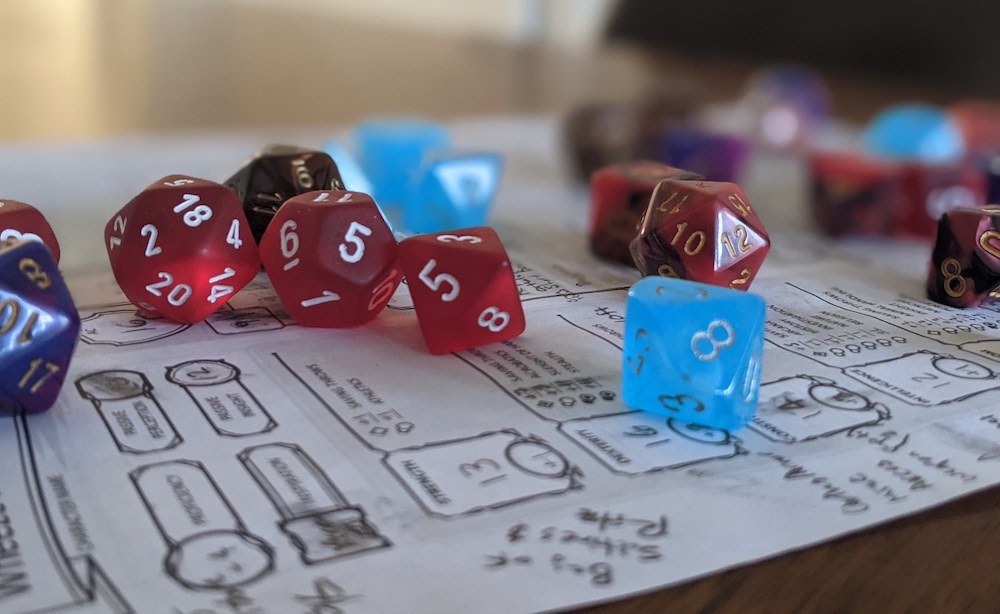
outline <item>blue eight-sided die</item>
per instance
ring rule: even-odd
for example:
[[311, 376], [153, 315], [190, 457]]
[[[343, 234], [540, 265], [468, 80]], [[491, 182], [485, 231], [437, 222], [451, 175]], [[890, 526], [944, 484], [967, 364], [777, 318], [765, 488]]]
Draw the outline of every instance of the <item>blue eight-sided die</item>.
[[622, 384], [622, 399], [629, 407], [676, 418], [686, 422], [728, 430], [740, 428], [750, 420], [756, 409], [761, 375], [765, 317], [765, 301], [757, 295], [725, 288], [665, 277], [646, 277], [632, 286], [627, 298]]
[[370, 194], [383, 209], [400, 209], [404, 206], [407, 195], [425, 158], [430, 152], [450, 146], [452, 140], [445, 126], [417, 119], [387, 119], [363, 121], [354, 129], [354, 138], [360, 164], [373, 186], [373, 190]]
[[406, 202], [404, 224], [408, 230], [418, 233], [425, 233], [487, 225], [489, 210], [498, 190], [503, 166], [503, 157], [496, 153], [483, 152], [479, 153], [456, 153], [433, 155], [425, 162], [414, 189]]

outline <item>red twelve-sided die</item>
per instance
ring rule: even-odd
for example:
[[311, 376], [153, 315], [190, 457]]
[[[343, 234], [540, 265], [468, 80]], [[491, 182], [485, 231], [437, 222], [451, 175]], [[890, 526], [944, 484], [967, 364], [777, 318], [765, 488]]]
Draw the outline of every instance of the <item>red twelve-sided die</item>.
[[54, 259], [58, 263], [60, 256], [59, 244], [51, 227], [40, 211], [28, 204], [12, 200], [0, 199], [0, 242], [10, 239], [38, 240], [47, 246]]
[[335, 190], [309, 192], [289, 199], [278, 210], [259, 243], [262, 261], [275, 290], [287, 310], [298, 323], [307, 326], [343, 328], [360, 325], [374, 318], [386, 305], [403, 278], [398, 261], [398, 244], [373, 199], [364, 193]]
[[229, 188], [213, 182], [181, 175], [169, 175], [150, 185], [115, 214], [106, 225], [104, 237], [115, 279], [128, 299], [147, 313], [183, 323], [193, 323], [205, 319], [254, 278], [260, 267], [260, 260], [239, 200]]
[[734, 183], [705, 181], [681, 181], [670, 179], [661, 182], [654, 192], [642, 220], [638, 236], [630, 245], [637, 268], [644, 274], [684, 279], [742, 290], [748, 289], [769, 250], [769, 240], [766, 231], [742, 190]]
[[515, 337], [525, 329], [524, 315], [510, 261], [496, 233], [486, 226], [446, 232], [413, 236], [400, 242], [400, 255], [422, 334], [429, 350], [436, 354], [454, 352]]

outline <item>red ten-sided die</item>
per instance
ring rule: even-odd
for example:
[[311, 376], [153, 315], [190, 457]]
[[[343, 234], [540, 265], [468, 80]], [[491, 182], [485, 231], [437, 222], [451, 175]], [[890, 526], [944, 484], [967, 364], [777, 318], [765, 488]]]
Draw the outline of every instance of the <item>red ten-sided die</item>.
[[400, 257], [423, 336], [429, 350], [436, 354], [455, 352], [512, 338], [522, 333], [525, 327], [524, 315], [510, 261], [496, 233], [486, 226], [446, 232], [413, 236], [400, 242]]
[[170, 175], [150, 185], [111, 218], [105, 228], [105, 243], [116, 280], [128, 299], [147, 313], [183, 323], [193, 323], [205, 319], [254, 278], [260, 267], [259, 256], [239, 200], [229, 188], [210, 181], [179, 175]]
[[53, 256], [57, 264], [60, 257], [60, 250], [58, 242], [52, 228], [42, 214], [33, 206], [13, 200], [0, 199], [0, 242], [10, 239], [20, 239], [40, 241], [47, 246]]
[[287, 200], [276, 213], [259, 244], [262, 261], [276, 292], [287, 310], [298, 323], [307, 326], [343, 328], [360, 325], [374, 318], [386, 305], [403, 278], [398, 261], [398, 244], [372, 198], [360, 192], [329, 190], [309, 192]]

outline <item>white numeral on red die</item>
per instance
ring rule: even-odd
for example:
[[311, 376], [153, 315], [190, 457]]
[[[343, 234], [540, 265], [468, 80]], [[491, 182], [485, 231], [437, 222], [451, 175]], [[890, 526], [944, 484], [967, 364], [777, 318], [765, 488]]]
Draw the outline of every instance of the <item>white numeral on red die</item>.
[[449, 234], [437, 235], [437, 241], [448, 243], [449, 242], [467, 242], [471, 244], [476, 244], [482, 241], [480, 237], [472, 235], [460, 235], [460, 236]]
[[[184, 194], [184, 200], [173, 208], [174, 213], [179, 213], [184, 212], [183, 219], [184, 223], [190, 227], [196, 227], [212, 217], [212, 210], [207, 205], [199, 204], [201, 198], [197, 195], [191, 194]], [[184, 211], [194, 205], [196, 205], [194, 209], [190, 211]]]
[[437, 263], [435, 259], [430, 259], [419, 273], [418, 278], [429, 288], [435, 291], [439, 289], [441, 285], [445, 283], [449, 284], [452, 288], [449, 292], [443, 293], [440, 298], [445, 302], [450, 302], [459, 296], [460, 288], [459, 282], [454, 276], [445, 273], [441, 273], [432, 278], [429, 275]]
[[340, 296], [332, 291], [324, 290], [321, 296], [303, 300], [300, 304], [304, 307], [309, 307], [329, 302], [340, 300]]
[[146, 224], [141, 228], [140, 233], [141, 236], [149, 236], [144, 254], [147, 257], [154, 256], [162, 252], [162, 248], [155, 245], [158, 235], [158, 231], [155, 225], [151, 224]]
[[41, 237], [36, 234], [28, 232], [23, 233], [15, 229], [4, 229], [0, 234], [0, 241], [5, 241], [12, 238], [22, 240], [32, 240], [42, 242]]
[[395, 289], [394, 281], [398, 274], [398, 271], [394, 269], [387, 278], [382, 281], [372, 292], [372, 297], [367, 307], [369, 312], [381, 306], [390, 299]]
[[[127, 218], [121, 215], [117, 215], [114, 220], [113, 225], [113, 231], [122, 234], [125, 232], [127, 222]], [[121, 244], [122, 240], [120, 236], [111, 236], [109, 239], [109, 250]]]
[[227, 266], [222, 273], [209, 279], [209, 282], [213, 284], [208, 300], [210, 302], [215, 303], [218, 299], [233, 293], [234, 287], [217, 283], [223, 280], [235, 276], [235, 270]]
[[297, 223], [293, 220], [286, 220], [282, 225], [279, 232], [280, 248], [283, 256], [287, 259], [291, 259], [283, 265], [283, 270], [287, 271], [299, 264], [300, 258], [293, 258], [299, 249], [299, 235], [293, 231], [297, 228]]
[[231, 223], [226, 239], [226, 243], [232, 245], [235, 249], [239, 249], [243, 242], [240, 236], [240, 227], [239, 220], [233, 219]]
[[177, 179], [172, 181], [168, 181], [164, 182], [164, 185], [172, 187], [178, 187], [184, 185], [195, 183], [193, 179], [185, 178], [181, 179]]
[[510, 316], [507, 312], [499, 310], [497, 306], [489, 306], [479, 316], [476, 323], [481, 327], [486, 328], [492, 332], [500, 332], [507, 326], [510, 320]]
[[366, 226], [355, 221], [352, 221], [345, 235], [345, 241], [353, 245], [354, 249], [349, 251], [348, 245], [342, 242], [339, 246], [339, 252], [341, 257], [345, 262], [352, 263], [356, 263], [361, 260], [365, 252], [365, 242], [357, 235], [371, 236], [372, 230]]
[[[167, 302], [174, 306], [181, 306], [191, 297], [193, 290], [190, 285], [184, 284], [178, 284], [167, 293]], [[163, 296], [162, 289], [171, 285], [175, 282], [171, 273], [161, 272], [157, 275], [163, 280], [146, 286], [147, 291], [156, 296]]]

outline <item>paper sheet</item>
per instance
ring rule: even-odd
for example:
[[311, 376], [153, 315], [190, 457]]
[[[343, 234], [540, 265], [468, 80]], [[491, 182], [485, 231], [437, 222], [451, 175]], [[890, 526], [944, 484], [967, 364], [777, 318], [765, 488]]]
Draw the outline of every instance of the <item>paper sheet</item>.
[[[764, 375], [757, 416], [740, 432], [690, 428], [661, 417], [630, 411], [619, 401], [625, 291], [638, 273], [594, 260], [585, 250], [586, 193], [562, 180], [553, 120], [468, 121], [454, 127], [460, 142], [507, 154], [509, 168], [493, 219], [512, 256], [527, 318], [527, 331], [515, 340], [442, 357], [425, 352], [405, 286], [372, 324], [353, 330], [304, 330], [287, 317], [262, 276], [204, 324], [184, 325], [143, 318], [123, 299], [101, 264], [100, 229], [120, 203], [161, 175], [182, 171], [219, 180], [261, 142], [261, 136], [139, 139], [0, 150], [0, 191], [43, 208], [63, 240], [67, 274], [84, 318], [79, 347], [58, 404], [49, 413], [0, 422], [0, 611], [227, 613], [276, 612], [527, 612], [613, 599], [806, 546], [934, 505], [1000, 482], [1000, 313], [986, 309], [956, 311], [922, 300], [926, 246], [852, 246], [849, 255], [787, 225], [803, 221], [796, 163], [771, 159], [755, 168], [746, 189], [765, 223], [777, 227], [772, 255], [752, 288], [769, 302]], [[326, 133], [307, 133], [294, 142], [319, 146]]]

